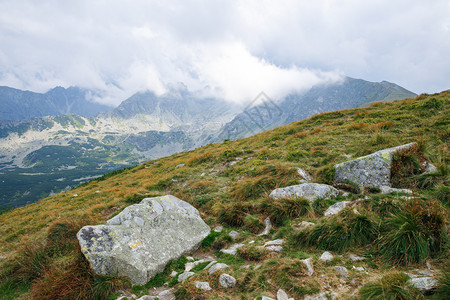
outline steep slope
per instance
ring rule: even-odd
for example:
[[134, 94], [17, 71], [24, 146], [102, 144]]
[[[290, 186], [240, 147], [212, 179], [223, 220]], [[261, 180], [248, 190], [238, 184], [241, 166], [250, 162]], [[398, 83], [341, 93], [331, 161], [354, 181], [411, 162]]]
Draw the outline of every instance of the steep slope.
[[[0, 291], [12, 298], [19, 295], [23, 297], [65, 292], [79, 293], [85, 287], [111, 294], [111, 286], [119, 287], [117, 280], [91, 276], [80, 258], [74, 233], [83, 225], [101, 223], [129, 205], [149, 196], [171, 194], [196, 206], [210, 226], [223, 225], [225, 232], [211, 236], [201, 249], [202, 254], [215, 255], [219, 261], [230, 265], [229, 273], [238, 279], [235, 289], [224, 290], [217, 286], [217, 276], [195, 269], [196, 277], [183, 283], [172, 282], [169, 269], [155, 280], [144, 286], [133, 288], [133, 293], [147, 293], [151, 287], [170, 282], [179, 297], [189, 299], [202, 296], [208, 299], [252, 299], [264, 295], [273, 297], [281, 287], [296, 299], [321, 292], [336, 292], [344, 299], [358, 295], [357, 289], [368, 282], [389, 274], [393, 264], [378, 247], [381, 242], [386, 243], [387, 229], [405, 219], [418, 222], [414, 230], [432, 229], [434, 233], [441, 234], [442, 240], [431, 241], [437, 247], [410, 266], [397, 264], [395, 270], [416, 274], [415, 268], [438, 277], [448, 265], [449, 249], [443, 244], [448, 236], [448, 186], [450, 91], [433, 95], [422, 95], [414, 99], [370, 105], [366, 107], [321, 114], [244, 139], [212, 144], [190, 151], [150, 161], [136, 167], [109, 174], [62, 194], [56, 195], [27, 206], [2, 213], [0, 219], [0, 256], [9, 259], [2, 261]], [[370, 190], [366, 195], [339, 196], [336, 200], [318, 200], [310, 205], [308, 201], [272, 201], [267, 196], [275, 188], [299, 183], [301, 179], [296, 168], [301, 167], [314, 177], [314, 182], [329, 182], [332, 165], [347, 160], [349, 155], [357, 157], [382, 149], [414, 141], [419, 142], [428, 158], [440, 170], [435, 175], [417, 178], [411, 182], [416, 199], [397, 195], [382, 195]], [[357, 220], [364, 231], [367, 225], [380, 224], [370, 229], [371, 239], [360, 246], [331, 250], [336, 258], [326, 263], [318, 259], [326, 248], [318, 244], [302, 244], [309, 236], [300, 237], [294, 227], [302, 221], [314, 222], [318, 235], [329, 226], [341, 231], [349, 221]], [[240, 231], [240, 241], [247, 243], [253, 240], [257, 246], [271, 239], [284, 238], [283, 252], [268, 254], [255, 248], [246, 248], [236, 257], [220, 253], [217, 249], [230, 246], [232, 241], [227, 234], [232, 229]], [[334, 218], [323, 217], [324, 210], [337, 201], [358, 199], [359, 204]], [[255, 236], [265, 227], [263, 221], [268, 215], [276, 225], [267, 238]], [[200, 293], [193, 285], [196, 280], [212, 282], [213, 291]], [[315, 273], [309, 277], [300, 259], [311, 258]], [[351, 253], [367, 257], [364, 261], [352, 261], [347, 257]], [[349, 277], [345, 278], [336, 271], [347, 267]], [[393, 284], [407, 285], [402, 274]], [[339, 244], [346, 240], [346, 234], [332, 240]], [[34, 247], [29, 246], [20, 251], [20, 246], [32, 243]], [[58, 255], [50, 249], [63, 249]], [[414, 290], [410, 288], [407, 297], [411, 298]], [[177, 271], [181, 270], [176, 263], [172, 267]], [[19, 264], [8, 260], [16, 257]], [[73, 245], [64, 249], [57, 245]], [[56, 233], [62, 240], [53, 240]], [[432, 268], [427, 271], [426, 260]], [[112, 285], [101, 285], [102, 281]]]
[[371, 82], [359, 79], [355, 79], [347, 77], [343, 82], [337, 84], [316, 86], [303, 94], [292, 94], [278, 101], [262, 99], [264, 103], [249, 107], [242, 113], [235, 117], [235, 119], [226, 125], [220, 135], [229, 139], [234, 139], [247, 136], [279, 126], [303, 119], [318, 113], [365, 106], [373, 102], [398, 100], [416, 96], [415, 94], [395, 84], [384, 81], [379, 83]]
[[87, 90], [75, 87], [70, 87], [66, 89], [61, 87], [57, 87], [48, 91], [44, 94], [24, 91], [4, 86], [0, 88], [0, 120], [9, 120], [16, 121], [20, 120], [53, 115], [76, 114], [87, 117], [96, 115], [100, 112], [110, 110], [111, 107], [88, 100], [88, 96], [91, 92]]

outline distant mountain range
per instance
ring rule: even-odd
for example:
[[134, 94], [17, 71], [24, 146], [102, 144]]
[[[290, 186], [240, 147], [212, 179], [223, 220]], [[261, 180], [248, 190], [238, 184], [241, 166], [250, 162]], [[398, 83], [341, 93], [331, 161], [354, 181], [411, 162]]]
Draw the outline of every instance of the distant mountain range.
[[75, 87], [70, 87], [66, 89], [61, 87], [56, 87], [44, 94], [20, 90], [4, 86], [0, 86], [0, 120], [10, 120], [15, 121], [37, 117], [68, 114], [76, 114], [87, 117], [96, 115], [101, 112], [111, 110], [110, 106], [103, 105], [89, 100], [89, 97], [93, 95], [92, 91]]
[[408, 98], [416, 95], [389, 82], [375, 83], [348, 78], [340, 84], [317, 86], [304, 94], [292, 94], [282, 99], [273, 99], [262, 93], [254, 103], [244, 110], [239, 106], [220, 99], [199, 97], [182, 88], [173, 89], [160, 97], [150, 92], [137, 93], [112, 110], [86, 99], [88, 91], [77, 88], [56, 88], [44, 94], [26, 92], [4, 87], [0, 89], [1, 112], [0, 131], [0, 207], [25, 205], [49, 194], [69, 188], [113, 170], [179, 152], [189, 150], [213, 142], [219, 142], [225, 139], [236, 139], [308, 117], [317, 113], [367, 105], [372, 102]]

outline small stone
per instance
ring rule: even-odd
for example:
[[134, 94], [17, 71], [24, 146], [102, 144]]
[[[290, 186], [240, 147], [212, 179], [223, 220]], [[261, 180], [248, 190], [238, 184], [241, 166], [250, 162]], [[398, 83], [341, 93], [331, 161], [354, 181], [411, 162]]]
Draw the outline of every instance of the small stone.
[[238, 238], [239, 237], [239, 233], [238, 232], [233, 230], [234, 231], [230, 231], [229, 234], [229, 236], [234, 240]]
[[203, 173], [199, 176], [203, 177], [207, 174], [205, 173]]
[[283, 248], [280, 246], [270, 245], [272, 246], [268, 246], [264, 248], [272, 252], [277, 252], [277, 253], [281, 252]]
[[408, 189], [403, 189], [393, 188], [386, 186], [381, 186], [380, 189], [381, 189], [381, 193], [384, 194], [399, 193], [412, 194], [412, 190]]
[[345, 278], [348, 278], [349, 276], [349, 274], [347, 268], [343, 266], [334, 266], [335, 270]]
[[157, 299], [160, 300], [175, 300], [175, 296], [172, 289], [166, 289], [168, 290], [161, 291], [158, 295]]
[[366, 269], [363, 267], [358, 267], [352, 266], [352, 269], [356, 270], [360, 272], [363, 272], [368, 273]]
[[261, 300], [276, 300], [272, 298], [267, 296], [262, 296]]
[[100, 193], [100, 191], [98, 190], [96, 190], [95, 193]]
[[214, 229], [214, 231], [220, 233], [218, 232], [222, 232], [223, 228], [223, 227], [219, 225], [220, 226], [216, 226]]
[[303, 169], [299, 168], [297, 168], [297, 172], [304, 180], [308, 181], [312, 181], [312, 179]]
[[185, 272], [183, 273], [178, 276], [178, 282], [182, 282], [184, 281], [195, 274], [194, 272]]
[[148, 295], [145, 295], [141, 297], [136, 300], [153, 300], [157, 299], [157, 297]]
[[314, 270], [311, 263], [311, 258], [308, 258], [300, 261], [302, 262], [306, 265], [307, 269], [307, 272], [308, 276], [312, 276], [314, 274]]
[[320, 260], [325, 262], [330, 261], [335, 257], [330, 253], [331, 252], [326, 251], [321, 255]]
[[278, 289], [277, 294], [277, 300], [289, 300], [289, 298], [286, 292], [282, 289]]
[[351, 203], [351, 201], [340, 201], [342, 202], [338, 202], [332, 205], [325, 211], [324, 216], [333, 216], [337, 214], [343, 209]]
[[272, 227], [272, 225], [269, 217], [267, 217], [264, 221], [265, 227], [264, 231], [257, 236], [261, 236], [269, 234]]
[[367, 258], [360, 256], [358, 256], [353, 254], [349, 254], [348, 257], [351, 261], [355, 262], [357, 261], [361, 261]]
[[210, 266], [208, 273], [211, 274], [215, 273], [217, 271], [222, 270], [229, 267], [227, 266], [229, 265], [222, 263], [216, 263], [218, 264], [214, 264], [211, 268]]
[[297, 198], [301, 197], [307, 199], [312, 202], [319, 198], [328, 199], [335, 197], [339, 195], [339, 191], [335, 188], [331, 186], [325, 184], [311, 183], [302, 183], [302, 184], [284, 187], [285, 188], [278, 188], [272, 191], [269, 196], [272, 199], [278, 200], [276, 199], [290, 198], [292, 197]]
[[206, 291], [208, 291], [212, 289], [209, 284], [210, 283], [206, 282], [196, 281], [195, 284], [196, 288]]
[[430, 270], [432, 269], [432, 266], [430, 262], [428, 261], [426, 261], [426, 265], [429, 271]]
[[423, 165], [425, 169], [424, 174], [437, 173], [438, 171], [437, 167], [432, 164], [428, 162], [424, 162]]
[[298, 223], [295, 228], [295, 229], [299, 230], [303, 230], [309, 227], [310, 226], [312, 226], [316, 224], [314, 223], [305, 221], [301, 221], [303, 222]]
[[275, 240], [269, 241], [264, 244], [264, 247], [275, 245], [279, 245], [283, 244], [284, 240], [285, 239], [279, 239]]
[[194, 261], [195, 260], [192, 256], [188, 256], [185, 258], [189, 261]]
[[237, 249], [238, 249], [244, 246], [244, 244], [235, 244], [230, 247], [231, 248], [225, 249], [223, 249], [219, 250], [223, 253], [224, 253], [232, 255], [236, 255], [237, 251]]
[[176, 276], [177, 276], [178, 273], [176, 271], [172, 271], [170, 275], [171, 278], [172, 276], [172, 278]]
[[192, 270], [196, 265], [194, 262], [188, 262], [190, 263], [186, 263], [185, 266], [185, 272], [188, 272]]
[[73, 197], [77, 197], [78, 195], [79, 194], [74, 194]]
[[316, 295], [309, 296], [305, 296], [304, 300], [328, 300], [326, 291], [321, 293]]
[[175, 169], [176, 168], [184, 167], [186, 165], [183, 163], [181, 164], [176, 165]]
[[236, 283], [236, 279], [232, 276], [224, 273], [225, 274], [221, 274], [219, 278], [219, 283], [222, 287], [227, 288], [231, 288], [235, 287]]
[[208, 269], [212, 266], [218, 262], [214, 260], [213, 260], [204, 268], [205, 269], [203, 270]]
[[438, 286], [438, 281], [432, 277], [427, 276], [429, 277], [419, 277], [408, 280], [408, 283], [418, 289], [422, 292], [428, 292], [432, 290]]

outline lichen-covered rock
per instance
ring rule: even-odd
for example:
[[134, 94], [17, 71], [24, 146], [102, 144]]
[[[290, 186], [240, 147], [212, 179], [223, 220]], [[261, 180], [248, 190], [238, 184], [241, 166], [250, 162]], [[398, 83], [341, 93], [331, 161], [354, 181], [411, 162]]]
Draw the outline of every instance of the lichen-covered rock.
[[349, 181], [357, 185], [361, 188], [368, 186], [381, 188], [382, 187], [391, 187], [390, 177], [391, 173], [391, 168], [394, 152], [412, 147], [416, 143], [411, 143], [409, 144], [403, 145], [378, 151], [366, 156], [357, 158], [352, 160], [337, 164], [334, 166], [335, 170], [334, 182], [339, 183], [343, 183]]
[[413, 286], [423, 292], [428, 292], [432, 290], [438, 286], [438, 281], [432, 277], [416, 277], [418, 278], [413, 278], [409, 280], [408, 279], [408, 284], [409, 284]]
[[146, 198], [139, 203], [126, 208], [119, 214], [107, 221], [105, 225], [85, 226], [78, 232], [77, 236], [83, 253], [89, 262], [92, 269], [97, 273], [103, 275], [113, 274], [121, 276], [128, 276], [133, 284], [145, 285], [154, 275], [163, 270], [168, 262], [195, 250], [210, 232], [210, 228], [201, 218], [197, 210], [190, 204], [170, 195], [160, 197]]
[[228, 274], [221, 274], [219, 278], [219, 283], [222, 287], [227, 288], [232, 288], [236, 286], [236, 279], [232, 276]]
[[325, 262], [330, 261], [335, 257], [330, 253], [331, 252], [326, 251], [321, 255], [320, 260]]
[[304, 184], [295, 185], [282, 188], [278, 188], [274, 190], [270, 193], [269, 197], [273, 199], [292, 198], [304, 198], [310, 200], [311, 202], [319, 198], [327, 199], [329, 198], [338, 196], [339, 193], [337, 189], [331, 186], [325, 184], [311, 183], [302, 183]]

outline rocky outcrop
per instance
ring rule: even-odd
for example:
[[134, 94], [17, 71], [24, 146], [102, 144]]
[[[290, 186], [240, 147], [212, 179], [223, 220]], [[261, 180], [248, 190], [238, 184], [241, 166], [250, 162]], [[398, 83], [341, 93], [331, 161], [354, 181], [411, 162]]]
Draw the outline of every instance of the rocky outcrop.
[[126, 208], [119, 214], [107, 221], [105, 225], [87, 226], [83, 227], [77, 234], [81, 249], [95, 272], [102, 275], [112, 274], [122, 276], [128, 276], [133, 284], [145, 284], [155, 275], [162, 270], [169, 261], [177, 259], [182, 255], [191, 252], [197, 248], [205, 237], [210, 233], [210, 228], [201, 218], [197, 210], [189, 204], [171, 195], [161, 197], [147, 198], [139, 203]]
[[331, 186], [325, 184], [311, 183], [302, 183], [304, 184], [295, 185], [282, 188], [278, 188], [274, 190], [270, 193], [269, 197], [273, 199], [292, 198], [304, 198], [310, 200], [311, 202], [317, 199], [321, 198], [325, 199], [338, 196], [339, 193], [338, 190]]
[[412, 143], [403, 145], [378, 151], [366, 156], [360, 157], [352, 160], [337, 164], [334, 166], [335, 170], [334, 183], [341, 183], [350, 182], [355, 184], [361, 189], [366, 186], [382, 188], [383, 187], [391, 187], [391, 183], [390, 179], [392, 162], [394, 153], [400, 150], [409, 148], [415, 145], [415, 143]]

